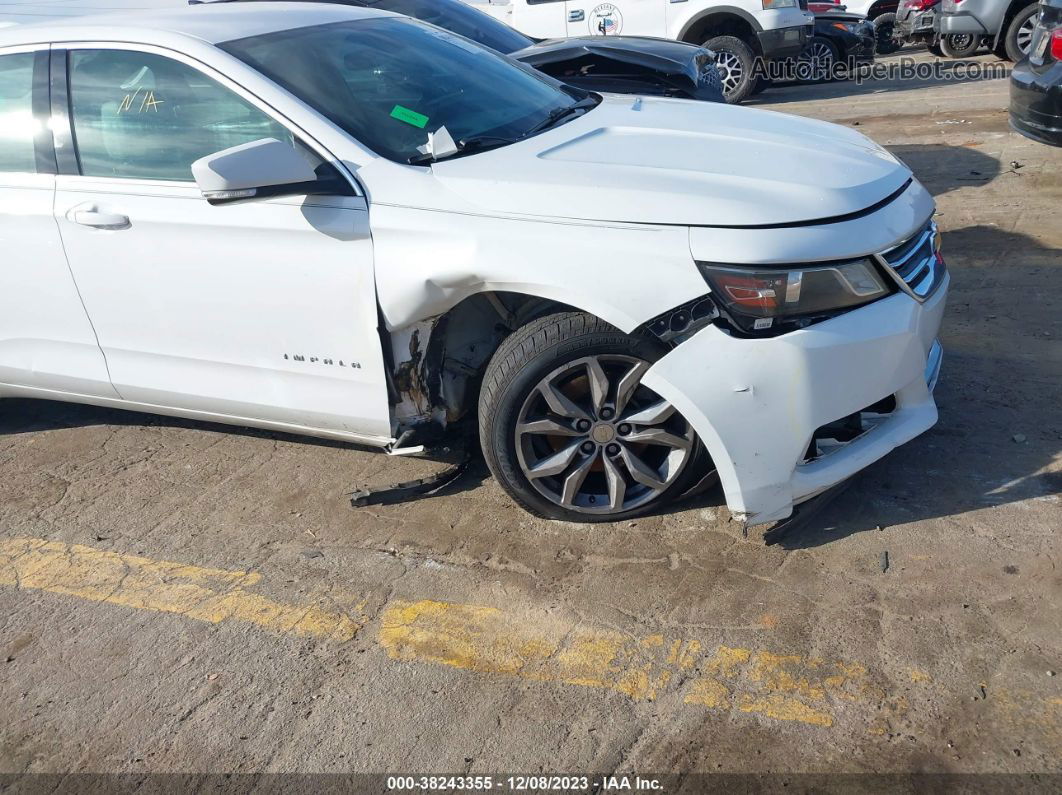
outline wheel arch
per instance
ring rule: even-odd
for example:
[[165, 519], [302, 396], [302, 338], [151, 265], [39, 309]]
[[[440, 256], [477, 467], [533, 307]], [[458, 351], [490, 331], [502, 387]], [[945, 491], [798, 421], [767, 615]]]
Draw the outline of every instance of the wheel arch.
[[[592, 315], [623, 330], [634, 330], [624, 317], [607, 317], [583, 307], [575, 306], [547, 295], [507, 290], [481, 289], [461, 299], [439, 314], [421, 318], [390, 330], [380, 324], [394, 431], [396, 437], [410, 429], [420, 437], [429, 438], [460, 421], [474, 408], [478, 397], [478, 384], [492, 356], [513, 331], [542, 316], [559, 311], [578, 311]], [[606, 310], [605, 315], [617, 315]]]
[[755, 50], [760, 51], [756, 34], [762, 31], [762, 27], [752, 14], [740, 8], [728, 6], [716, 6], [703, 12], [687, 21], [677, 39], [692, 44], [701, 45], [709, 38], [721, 35], [732, 35], [745, 41]]
[[992, 50], [997, 49], [1005, 39], [1009, 27], [1015, 16], [1022, 12], [1030, 6], [1034, 6], [1038, 4], [1038, 0], [1012, 0], [1006, 8], [992, 42]]

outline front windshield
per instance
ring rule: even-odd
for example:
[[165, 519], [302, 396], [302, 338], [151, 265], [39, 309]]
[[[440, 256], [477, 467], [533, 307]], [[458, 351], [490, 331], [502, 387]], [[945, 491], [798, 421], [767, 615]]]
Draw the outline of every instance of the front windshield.
[[461, 0], [369, 0], [371, 7], [390, 11], [425, 21], [507, 54], [534, 45], [533, 40], [485, 12], [476, 9]]
[[423, 152], [429, 133], [444, 127], [455, 142], [478, 138], [516, 139], [532, 130], [558, 110], [575, 104], [574, 97], [553, 80], [503, 56], [443, 30], [405, 17], [376, 17], [287, 30], [231, 41], [221, 46], [306, 102], [373, 151], [401, 163]]

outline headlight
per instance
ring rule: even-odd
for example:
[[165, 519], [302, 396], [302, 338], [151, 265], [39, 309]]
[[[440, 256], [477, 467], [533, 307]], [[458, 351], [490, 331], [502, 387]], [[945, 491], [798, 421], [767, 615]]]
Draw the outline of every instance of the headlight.
[[746, 330], [761, 330], [773, 328], [776, 320], [836, 312], [868, 303], [889, 294], [890, 288], [871, 260], [864, 258], [845, 262], [788, 269], [780, 268], [773, 269], [697, 263], [712, 290], [712, 294]]
[[836, 29], [852, 33], [856, 33], [861, 27], [862, 23], [853, 23], [835, 22], [830, 25]]
[[762, 6], [763, 10], [773, 10], [797, 7], [798, 3], [798, 0], [762, 0]]

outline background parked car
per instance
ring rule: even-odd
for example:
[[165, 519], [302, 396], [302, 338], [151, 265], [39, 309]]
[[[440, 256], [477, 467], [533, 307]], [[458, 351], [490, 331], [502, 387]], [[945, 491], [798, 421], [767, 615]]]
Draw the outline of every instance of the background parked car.
[[646, 94], [720, 102], [725, 101], [722, 82], [713, 54], [704, 48], [660, 38], [625, 36], [584, 36], [547, 40], [536, 39], [522, 33], [473, 6], [456, 0], [318, 0], [400, 13], [439, 26], [510, 56], [564, 82], [589, 90], [616, 93]]
[[900, 46], [915, 44], [924, 44], [936, 55], [943, 55], [938, 36], [934, 28], [935, 19], [938, 12], [941, 0], [904, 0], [897, 10], [893, 32], [893, 40]]
[[1041, 14], [1033, 33], [1029, 56], [1014, 67], [1011, 78], [1010, 121], [1015, 130], [1032, 139], [1055, 146], [1062, 146], [1062, 0], [1045, 0], [1040, 4]]
[[740, 102], [765, 84], [756, 72], [756, 59], [783, 61], [799, 57], [812, 33], [814, 17], [807, 9], [807, 0], [683, 0], [676, 2], [641, 0], [611, 0], [607, 3], [591, 0], [509, 0], [498, 2], [483, 1], [474, 4], [531, 37], [600, 36], [629, 35], [662, 37], [706, 47], [715, 52], [728, 102]]
[[847, 74], [862, 65], [873, 63], [875, 56], [876, 38], [874, 25], [864, 15], [847, 12], [844, 6], [827, 3], [813, 3], [808, 6], [816, 16], [814, 33], [800, 58], [803, 67], [799, 75], [804, 80], [807, 73], [813, 81]]
[[942, 0], [940, 12], [935, 21], [935, 29], [942, 35], [941, 46], [944, 53], [951, 57], [966, 57], [975, 53], [983, 46], [989, 46], [999, 57], [1017, 62], [1028, 53], [1038, 10], [1036, 0]]
[[[712, 54], [704, 48], [673, 41], [640, 37], [609, 37], [607, 42], [598, 37], [584, 36], [561, 41], [542, 42], [522, 34], [489, 15], [457, 0], [334, 0], [352, 5], [392, 11], [427, 21], [507, 54], [556, 78], [588, 90], [655, 95], [724, 102], [722, 83]], [[50, 3], [9, 0], [0, 4], [0, 25], [34, 22], [111, 10], [114, 0], [60, 0]], [[127, 8], [153, 9], [184, 6], [189, 0], [126, 0]]]

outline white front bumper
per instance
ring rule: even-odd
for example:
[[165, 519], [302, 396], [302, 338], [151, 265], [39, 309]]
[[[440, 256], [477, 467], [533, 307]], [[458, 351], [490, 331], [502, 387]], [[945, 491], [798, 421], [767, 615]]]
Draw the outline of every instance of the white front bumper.
[[[948, 277], [924, 304], [900, 293], [808, 328], [768, 339], [738, 339], [711, 325], [672, 350], [646, 373], [643, 383], [671, 402], [693, 426], [713, 457], [730, 511], [755, 525], [789, 517], [794, 505], [837, 484], [933, 426], [938, 415], [932, 392], [939, 366], [940, 345], [934, 349], [950, 281]], [[896, 397], [896, 409], [872, 430], [826, 456], [802, 464], [815, 430], [892, 395]]]

